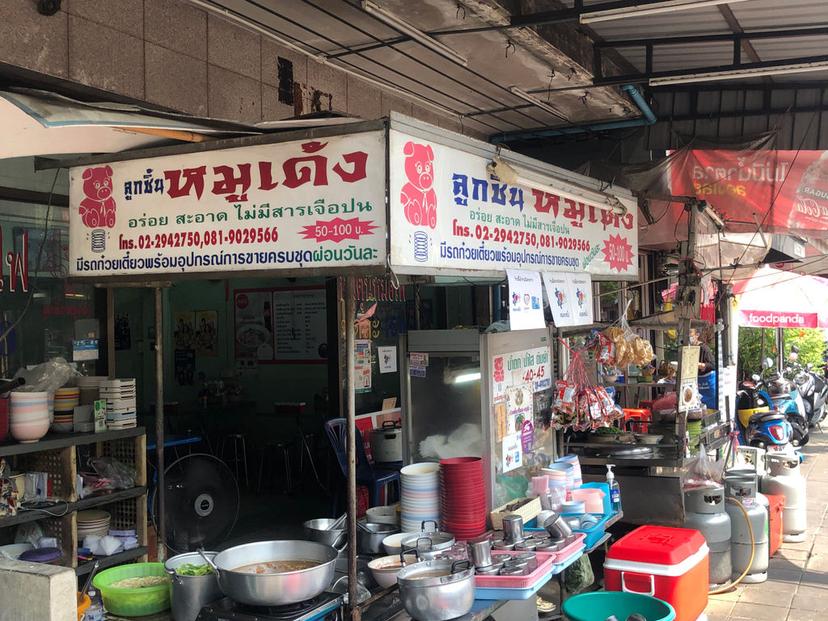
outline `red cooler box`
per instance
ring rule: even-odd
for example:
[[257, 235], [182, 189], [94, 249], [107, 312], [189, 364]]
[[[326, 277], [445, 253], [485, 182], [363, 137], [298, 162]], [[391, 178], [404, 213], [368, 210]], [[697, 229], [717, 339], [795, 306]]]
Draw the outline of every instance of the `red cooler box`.
[[606, 591], [623, 591], [650, 595], [670, 603], [676, 611], [676, 621], [695, 621], [703, 614], [708, 602], [709, 552], [703, 535], [697, 530], [646, 525], [640, 527], [622, 538], [609, 548], [604, 566]]

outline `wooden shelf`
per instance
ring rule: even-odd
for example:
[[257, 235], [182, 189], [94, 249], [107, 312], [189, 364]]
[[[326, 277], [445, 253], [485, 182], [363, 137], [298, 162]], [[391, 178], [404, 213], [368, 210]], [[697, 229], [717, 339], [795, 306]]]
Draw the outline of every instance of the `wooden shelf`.
[[[148, 550], [144, 545], [139, 547], [109, 556], [98, 557], [96, 560], [99, 561], [99, 572], [105, 569], [131, 561], [135, 560], [147, 555]], [[80, 564], [74, 569], [77, 576], [88, 574], [92, 570], [95, 560]]]
[[48, 518], [61, 517], [75, 511], [79, 511], [145, 495], [147, 491], [146, 486], [137, 486], [126, 490], [119, 490], [109, 494], [87, 498], [74, 502], [58, 502], [52, 505], [36, 509], [26, 509], [18, 511], [18, 515], [0, 518], [0, 528], [7, 527]]
[[132, 438], [144, 435], [145, 431], [143, 427], [137, 427], [132, 429], [116, 430], [99, 433], [71, 433], [65, 434], [49, 433], [40, 440], [33, 443], [12, 443], [0, 445], [0, 457], [28, 454], [88, 444], [93, 444], [128, 438]]

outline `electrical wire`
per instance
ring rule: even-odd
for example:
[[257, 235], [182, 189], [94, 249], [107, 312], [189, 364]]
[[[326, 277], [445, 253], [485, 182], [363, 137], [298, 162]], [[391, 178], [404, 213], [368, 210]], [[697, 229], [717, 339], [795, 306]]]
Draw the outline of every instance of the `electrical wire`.
[[[54, 193], [58, 177], [62, 169], [57, 168], [49, 192], [47, 200], [45, 220], [43, 230], [43, 239], [40, 246], [36, 260], [34, 273], [32, 276], [32, 281], [28, 298], [19, 316], [0, 336], [0, 341], [4, 341], [15, 329], [21, 322], [26, 315], [31, 306], [36, 288], [39, 281], [38, 276], [40, 269], [43, 252], [48, 240], [49, 221]], [[24, 269], [29, 269], [26, 265]]]

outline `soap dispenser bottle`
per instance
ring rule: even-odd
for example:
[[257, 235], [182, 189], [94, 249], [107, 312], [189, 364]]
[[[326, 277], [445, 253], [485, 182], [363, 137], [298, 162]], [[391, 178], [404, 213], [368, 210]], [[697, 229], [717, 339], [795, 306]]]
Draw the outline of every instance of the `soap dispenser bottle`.
[[612, 512], [616, 513], [621, 510], [621, 496], [619, 483], [615, 480], [615, 476], [612, 469], [616, 466], [613, 464], [607, 464], [607, 472], [606, 479], [609, 489]]

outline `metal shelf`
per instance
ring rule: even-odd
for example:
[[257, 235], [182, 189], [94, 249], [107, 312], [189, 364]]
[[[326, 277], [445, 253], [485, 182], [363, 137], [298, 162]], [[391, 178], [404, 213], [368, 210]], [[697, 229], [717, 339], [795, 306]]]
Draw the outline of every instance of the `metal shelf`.
[[114, 555], [99, 557], [92, 561], [85, 562], [74, 569], [77, 576], [88, 574], [92, 569], [96, 559], [99, 563], [99, 571], [134, 560], [146, 555], [148, 551], [145, 546], [141, 546]]
[[91, 444], [135, 437], [144, 435], [145, 431], [142, 426], [129, 429], [108, 431], [99, 433], [70, 433], [66, 434], [48, 433], [39, 441], [31, 443], [12, 443], [0, 445], [0, 457], [28, 454], [64, 448], [72, 446]]
[[63, 517], [73, 512], [109, 504], [127, 499], [136, 498], [146, 494], [147, 490], [146, 486], [138, 486], [125, 490], [119, 490], [109, 494], [87, 498], [74, 502], [68, 502], [60, 501], [52, 505], [40, 508], [26, 509], [18, 511], [17, 515], [0, 518], [0, 528], [4, 528], [43, 519]]

